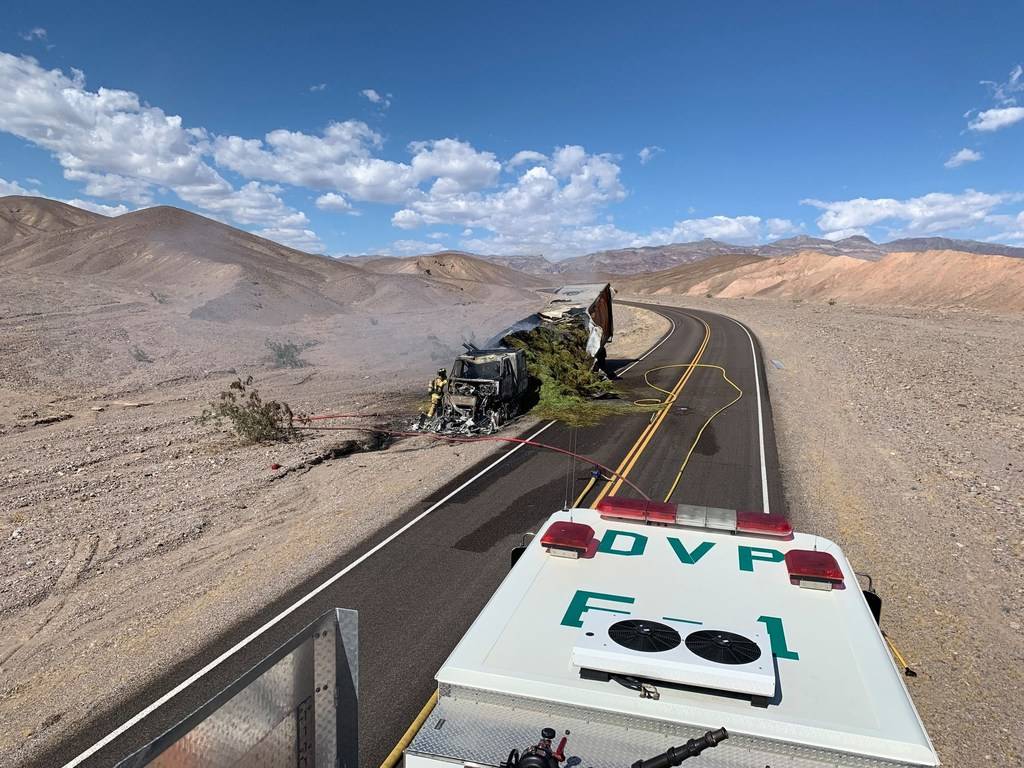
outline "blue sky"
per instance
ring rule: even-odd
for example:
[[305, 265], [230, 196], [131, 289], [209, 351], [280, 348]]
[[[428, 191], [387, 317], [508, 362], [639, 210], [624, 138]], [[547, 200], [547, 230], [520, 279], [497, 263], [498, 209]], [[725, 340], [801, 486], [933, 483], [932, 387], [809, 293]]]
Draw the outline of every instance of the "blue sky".
[[836, 238], [861, 232], [879, 240], [908, 235], [941, 234], [1024, 244], [1024, 3], [1007, 3], [468, 3], [246, 3], [103, 3], [101, 13], [79, 2], [9, 6], [0, 31], [0, 193], [37, 193], [114, 213], [160, 203], [178, 205], [302, 248], [332, 254], [423, 252], [441, 246], [496, 253], [543, 253], [554, 259], [594, 250], [714, 237], [743, 244], [801, 233]]

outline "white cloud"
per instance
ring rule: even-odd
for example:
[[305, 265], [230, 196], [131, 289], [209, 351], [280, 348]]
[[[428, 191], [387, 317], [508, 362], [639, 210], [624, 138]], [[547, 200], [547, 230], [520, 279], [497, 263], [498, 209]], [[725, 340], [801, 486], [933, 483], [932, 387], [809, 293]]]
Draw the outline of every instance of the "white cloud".
[[508, 161], [507, 165], [509, 169], [513, 169], [521, 165], [529, 163], [534, 165], [539, 164], [544, 164], [548, 162], [548, 157], [542, 153], [531, 150], [523, 150], [514, 154], [512, 158]]
[[390, 93], [385, 95], [372, 88], [361, 90], [360, 94], [374, 104], [379, 106], [382, 109], [387, 109], [391, 104], [392, 95]]
[[334, 189], [356, 200], [391, 203], [401, 202], [409, 198], [416, 185], [411, 165], [379, 159], [372, 156], [372, 150], [379, 149], [383, 142], [382, 137], [360, 121], [331, 122], [320, 136], [281, 129], [269, 132], [263, 139], [247, 139], [237, 136], [217, 136], [212, 144], [213, 155], [218, 164], [249, 178], [256, 178], [318, 189]]
[[320, 92], [324, 91], [327, 87], [327, 83], [320, 83], [309, 86], [309, 92]]
[[1024, 120], [1024, 107], [1002, 107], [981, 111], [968, 125], [968, 129], [979, 132], [993, 132], [1009, 126]]
[[847, 230], [859, 230], [886, 222], [897, 225], [889, 234], [900, 236], [925, 235], [953, 229], [967, 228], [992, 222], [992, 212], [996, 207], [1019, 197], [1019, 195], [984, 193], [969, 189], [960, 194], [930, 193], [919, 197], [900, 200], [889, 198], [860, 198], [831, 202], [809, 199], [800, 202], [825, 211], [817, 220], [818, 227], [830, 238]]
[[0, 178], [0, 196], [17, 195], [30, 195], [35, 194], [24, 187], [20, 185], [17, 181], [10, 181]]
[[433, 240], [442, 240], [447, 238], [448, 234], [444, 232], [433, 232], [428, 235], [428, 237]]
[[775, 238], [794, 233], [798, 228], [789, 220], [776, 218], [765, 220], [757, 216], [747, 215], [733, 217], [721, 215], [711, 217], [681, 220], [674, 223], [672, 227], [655, 230], [648, 235], [639, 237], [634, 240], [633, 245], [658, 245], [676, 242], [686, 242], [708, 238], [727, 242], [733, 244], [749, 244], [763, 241], [768, 238]]
[[823, 234], [823, 238], [828, 240], [837, 241], [845, 239], [849, 237], [857, 236], [868, 237], [867, 231], [861, 228], [848, 228], [833, 231]]
[[327, 211], [340, 212], [350, 212], [352, 207], [348, 200], [343, 196], [334, 192], [324, 194], [317, 198], [315, 203], [317, 208]]
[[40, 27], [36, 27], [26, 32], [20, 33], [20, 37], [25, 41], [42, 40], [47, 40], [47, 29]]
[[91, 201], [74, 198], [60, 201], [70, 205], [106, 216], [113, 217], [128, 213], [131, 209], [123, 204], [114, 206], [102, 204]]
[[442, 185], [438, 191], [448, 194], [491, 186], [496, 182], [502, 167], [492, 152], [478, 152], [470, 144], [449, 138], [434, 141], [414, 142], [408, 147], [413, 154], [411, 166], [416, 183], [436, 177], [435, 186]]
[[645, 165], [651, 161], [659, 154], [663, 153], [665, 150], [659, 146], [652, 145], [643, 147], [638, 153], [641, 164]]
[[205, 211], [227, 217], [238, 223], [274, 227], [293, 227], [307, 223], [305, 215], [287, 206], [278, 195], [279, 189], [251, 182], [237, 190], [203, 159], [210, 146], [205, 130], [185, 127], [181, 118], [146, 104], [133, 92], [101, 87], [95, 91], [86, 90], [84, 73], [72, 68], [70, 77], [59, 70], [44, 70], [34, 59], [0, 53], [0, 131], [8, 132], [52, 153], [69, 180], [85, 182], [85, 193], [138, 204], [148, 204], [153, 187], [172, 189], [180, 199]]
[[406, 239], [395, 241], [387, 248], [383, 252], [386, 254], [417, 254], [434, 253], [445, 250], [445, 245], [437, 243], [417, 240]]
[[956, 168], [974, 162], [981, 160], [983, 156], [980, 152], [967, 148], [962, 148], [951, 156], [943, 165], [947, 168]]
[[64, 176], [67, 180], [85, 183], [84, 192], [90, 196], [118, 200], [126, 200], [136, 205], [149, 205], [152, 201], [152, 194], [151, 185], [144, 181], [115, 174], [107, 174], [71, 169], [65, 169]]
[[316, 234], [310, 229], [298, 227], [271, 227], [255, 231], [255, 234], [265, 238], [299, 250], [315, 253], [325, 253], [325, 246]]
[[1015, 105], [1018, 101], [1014, 94], [1024, 92], [1024, 66], [1017, 64], [1011, 70], [1006, 82], [981, 81], [981, 85], [986, 85], [992, 93], [994, 99], [999, 103], [1005, 105]]
[[765, 222], [768, 238], [777, 239], [795, 234], [803, 229], [803, 225], [794, 224], [791, 220], [779, 218], [770, 218]]

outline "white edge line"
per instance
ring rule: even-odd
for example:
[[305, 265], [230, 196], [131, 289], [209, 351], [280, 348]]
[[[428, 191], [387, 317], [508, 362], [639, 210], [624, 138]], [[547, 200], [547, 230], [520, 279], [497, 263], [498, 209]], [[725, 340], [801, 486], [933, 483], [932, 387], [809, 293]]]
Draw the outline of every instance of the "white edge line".
[[759, 434], [760, 466], [761, 470], [763, 505], [764, 514], [770, 514], [765, 454], [765, 445], [761, 390], [761, 379], [757, 352], [753, 337], [746, 326], [733, 318], [728, 318], [742, 328], [750, 340], [755, 374], [755, 386], [757, 393], [757, 406]]
[[[273, 618], [139, 712], [123, 724], [66, 764], [62, 768], [74, 768], [138, 723], [190, 685], [198, 680], [255, 639], [270, 629], [356, 567], [404, 533], [428, 515], [523, 447], [525, 443], [519, 443], [464, 483], [411, 520]], [[557, 422], [550, 421], [526, 439], [532, 440]]]
[[664, 318], [669, 320], [671, 326], [667, 334], [655, 345], [644, 354], [632, 362], [622, 368], [616, 369], [615, 374], [618, 375], [624, 373], [637, 364], [646, 358], [655, 351], [672, 336], [676, 328], [674, 320], [666, 315], [659, 313], [654, 310], [648, 310], [660, 315]]

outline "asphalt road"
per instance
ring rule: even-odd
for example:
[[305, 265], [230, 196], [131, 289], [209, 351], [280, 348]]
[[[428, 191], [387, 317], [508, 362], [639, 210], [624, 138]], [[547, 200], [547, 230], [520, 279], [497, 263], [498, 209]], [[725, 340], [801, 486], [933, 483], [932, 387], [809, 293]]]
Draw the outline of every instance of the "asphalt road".
[[[525, 532], [536, 530], [546, 517], [586, 489], [592, 467], [552, 453], [527, 447], [517, 450], [471, 483], [495, 458], [474, 466], [371, 538], [343, 554], [303, 585], [216, 638], [199, 654], [187, 660], [129, 700], [97, 703], [97, 716], [76, 735], [32, 763], [49, 768], [69, 763], [175, 686], [432, 507], [432, 512], [174, 697], [79, 764], [108, 767], [150, 741], [208, 699], [322, 613], [333, 607], [357, 608], [360, 622], [360, 764], [375, 768], [393, 747], [434, 690], [433, 676], [508, 571], [509, 553]], [[675, 502], [785, 513], [770, 407], [759, 346], [743, 326], [719, 314], [651, 306], [674, 322], [674, 330], [644, 359], [627, 368], [629, 361], [608, 361], [622, 370], [622, 387], [633, 399], [666, 396], [646, 386], [643, 373], [659, 366], [682, 366], [650, 372], [651, 383], [678, 394], [672, 406], [662, 411], [618, 415], [592, 427], [572, 429], [558, 423], [542, 423], [523, 433], [524, 438], [542, 429], [536, 440], [575, 450], [621, 472], [655, 500], [667, 495], [685, 457], [693, 450], [671, 499]], [[587, 507], [606, 492], [635, 497], [632, 488], [599, 481], [579, 503]], [[711, 421], [693, 445], [704, 423], [738, 394], [718, 369], [691, 365], [719, 365], [743, 395]], [[448, 501], [436, 504], [461, 487]]]

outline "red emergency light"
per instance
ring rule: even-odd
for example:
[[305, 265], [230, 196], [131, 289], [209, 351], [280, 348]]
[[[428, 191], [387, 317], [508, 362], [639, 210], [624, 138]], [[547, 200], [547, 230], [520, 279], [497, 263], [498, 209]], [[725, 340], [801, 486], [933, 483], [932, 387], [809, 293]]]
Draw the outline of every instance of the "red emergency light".
[[551, 555], [570, 558], [592, 558], [596, 550], [595, 532], [591, 526], [585, 524], [567, 521], [558, 521], [551, 524], [541, 537], [541, 544]]
[[822, 589], [842, 588], [844, 581], [843, 573], [835, 557], [829, 553], [815, 550], [791, 550], [785, 553], [785, 561], [791, 581], [802, 587]]
[[756, 511], [736, 511], [736, 531], [743, 533], [762, 535], [786, 538], [792, 536], [793, 530], [791, 523], [783, 516], [772, 513], [764, 513]]
[[648, 500], [613, 497], [606, 497], [597, 504], [596, 510], [604, 517], [667, 524], [675, 524], [677, 520], [677, 508], [675, 504], [665, 503]]

